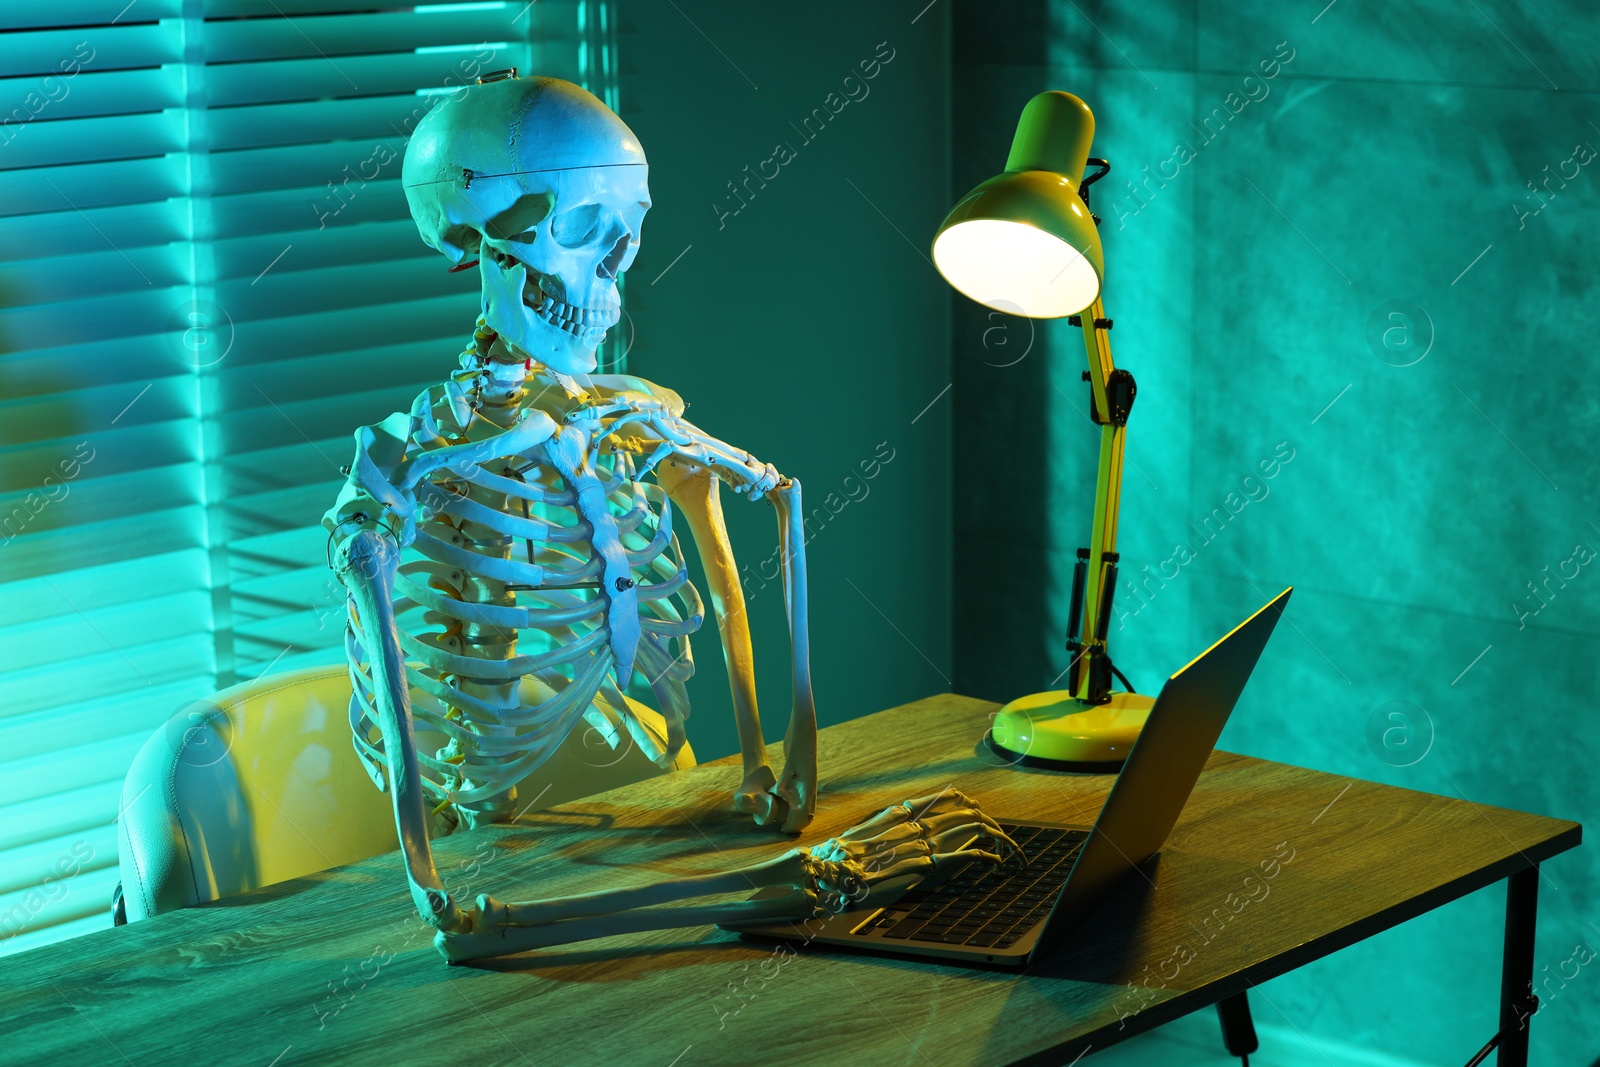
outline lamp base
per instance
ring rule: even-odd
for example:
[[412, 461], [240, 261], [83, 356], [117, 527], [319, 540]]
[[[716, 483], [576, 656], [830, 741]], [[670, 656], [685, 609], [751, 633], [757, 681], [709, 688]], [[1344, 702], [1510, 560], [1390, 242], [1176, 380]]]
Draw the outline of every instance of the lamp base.
[[1073, 769], [1118, 770], [1136, 740], [1155, 702], [1152, 696], [1114, 691], [1106, 704], [1090, 705], [1076, 700], [1069, 691], [1047, 691], [1018, 698], [1005, 705], [996, 715], [991, 726], [990, 743], [1000, 750], [1025, 759], [1079, 765]]

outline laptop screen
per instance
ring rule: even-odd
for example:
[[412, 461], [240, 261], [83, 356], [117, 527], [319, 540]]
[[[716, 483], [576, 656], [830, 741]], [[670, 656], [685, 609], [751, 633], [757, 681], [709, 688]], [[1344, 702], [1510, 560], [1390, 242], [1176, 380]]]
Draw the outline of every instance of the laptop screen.
[[1175, 824], [1261, 654], [1292, 591], [1291, 586], [1167, 680], [1117, 778], [1070, 875], [1065, 892], [1043, 934], [1042, 941], [1068, 924], [1057, 920], [1065, 915], [1080, 915], [1137, 866], [1158, 852]]

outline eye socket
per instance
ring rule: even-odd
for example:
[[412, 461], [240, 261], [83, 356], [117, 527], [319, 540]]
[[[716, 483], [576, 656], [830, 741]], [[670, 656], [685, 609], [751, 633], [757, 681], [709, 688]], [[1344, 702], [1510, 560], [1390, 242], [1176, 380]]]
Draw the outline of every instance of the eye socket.
[[480, 245], [480, 234], [468, 224], [447, 225], [440, 234], [440, 239], [443, 244], [452, 248], [459, 249], [465, 254], [469, 255], [477, 251]]
[[580, 247], [593, 240], [601, 220], [602, 210], [601, 205], [592, 203], [570, 209], [555, 216], [551, 223], [551, 234], [558, 243], [569, 248]]
[[521, 197], [510, 207], [497, 216], [486, 221], [484, 229], [489, 238], [499, 240], [519, 240], [545, 218], [554, 203], [554, 196], [549, 193], [530, 193]]

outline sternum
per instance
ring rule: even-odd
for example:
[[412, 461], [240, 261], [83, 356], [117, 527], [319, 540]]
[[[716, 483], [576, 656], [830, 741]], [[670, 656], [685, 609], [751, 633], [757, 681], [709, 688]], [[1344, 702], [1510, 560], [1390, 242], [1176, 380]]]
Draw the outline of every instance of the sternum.
[[[517, 630], [482, 623], [464, 622], [462, 626], [462, 654], [488, 660], [509, 660], [517, 655]], [[511, 537], [479, 523], [463, 521], [460, 530], [467, 547], [477, 554], [490, 558], [511, 559], [513, 550], [520, 545]], [[468, 572], [463, 575], [459, 598], [465, 602], [508, 606], [516, 604], [515, 592], [504, 582]], [[459, 679], [458, 684], [463, 692], [497, 704], [502, 707], [515, 706], [518, 682], [487, 684], [467, 679]], [[492, 493], [474, 486], [470, 492], [470, 499], [503, 513], [509, 513], [519, 504], [502, 494]]]
[[607, 603], [606, 615], [610, 646], [615, 658], [615, 676], [619, 688], [625, 689], [630, 679], [640, 634], [637, 591], [615, 516], [611, 513], [605, 488], [586, 463], [570, 480], [575, 491], [578, 510], [592, 528], [590, 548], [603, 563], [599, 579], [600, 595]]

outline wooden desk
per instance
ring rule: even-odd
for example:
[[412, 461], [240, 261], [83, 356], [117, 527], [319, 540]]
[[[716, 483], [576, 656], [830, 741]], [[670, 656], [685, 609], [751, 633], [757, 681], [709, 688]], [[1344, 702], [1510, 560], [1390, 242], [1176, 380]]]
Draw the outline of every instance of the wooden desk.
[[[1217, 1001], [1510, 875], [1507, 980], [1514, 986], [1531, 978], [1533, 903], [1539, 862], [1581, 842], [1577, 824], [1216, 752], [1147, 884], [1140, 883], [1087, 921], [1072, 946], [1018, 975], [805, 948], [775, 957], [772, 946], [708, 928], [627, 936], [466, 967], [447, 967], [411, 908], [398, 851], [323, 874], [18, 955], [0, 964], [0, 1060], [24, 1064], [237, 1064], [280, 1067], [320, 1063], [486, 1067], [490, 1065], [939, 1064], [1063, 1063]], [[788, 846], [729, 810], [736, 769], [722, 762], [438, 842], [441, 869], [451, 890], [526, 899], [744, 865]], [[999, 816], [1093, 819], [1112, 779], [1005, 768], [978, 745], [995, 705], [944, 694], [823, 731], [820, 814], [802, 841], [815, 844], [885, 805], [957, 785]], [[1293, 851], [1269, 879], [1261, 865]]]

